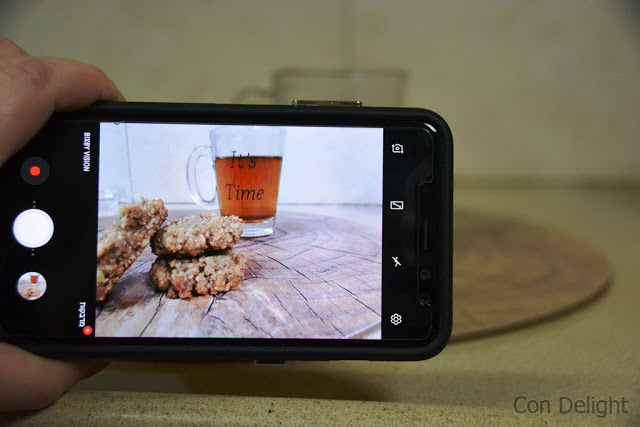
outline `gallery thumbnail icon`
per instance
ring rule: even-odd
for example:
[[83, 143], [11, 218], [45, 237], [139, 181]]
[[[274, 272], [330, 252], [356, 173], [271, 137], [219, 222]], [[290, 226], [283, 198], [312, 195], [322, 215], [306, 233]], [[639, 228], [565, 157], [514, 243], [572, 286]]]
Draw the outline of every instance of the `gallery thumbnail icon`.
[[39, 272], [28, 272], [19, 277], [17, 284], [17, 290], [20, 296], [26, 300], [37, 300], [45, 294], [47, 287], [46, 279]]

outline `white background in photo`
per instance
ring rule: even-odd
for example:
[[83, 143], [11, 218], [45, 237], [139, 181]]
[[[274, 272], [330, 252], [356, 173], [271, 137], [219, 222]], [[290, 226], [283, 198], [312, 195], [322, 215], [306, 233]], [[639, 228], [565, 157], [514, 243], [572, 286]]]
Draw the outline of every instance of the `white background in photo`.
[[[285, 127], [286, 138], [278, 204], [382, 204], [382, 178], [383, 130], [369, 128]], [[186, 179], [186, 164], [190, 153], [195, 147], [203, 145], [210, 146], [209, 132], [217, 126], [211, 125], [115, 123], [102, 123], [100, 130], [100, 192], [124, 195], [124, 199], [137, 200], [142, 197], [151, 198], [161, 198], [167, 203], [192, 203]], [[215, 191], [213, 168], [202, 159], [198, 167], [198, 178], [202, 194], [209, 198]]]

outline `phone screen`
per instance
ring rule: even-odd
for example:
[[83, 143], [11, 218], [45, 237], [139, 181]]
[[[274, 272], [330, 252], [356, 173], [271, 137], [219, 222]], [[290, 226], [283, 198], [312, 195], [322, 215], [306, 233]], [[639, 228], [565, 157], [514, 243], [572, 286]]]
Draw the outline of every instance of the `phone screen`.
[[195, 340], [342, 340], [366, 344], [395, 339], [423, 339], [431, 329], [431, 305], [418, 302], [418, 293], [426, 289], [434, 296], [438, 290], [417, 287], [418, 263], [437, 273], [436, 252], [418, 251], [438, 226], [420, 219], [438, 208], [420, 198], [421, 187], [416, 183], [433, 180], [433, 146], [427, 130], [357, 126], [302, 126], [261, 124], [59, 121], [51, 123], [20, 153], [0, 170], [10, 189], [8, 206], [2, 213], [2, 231], [0, 320], [3, 333], [16, 339], [127, 343], [132, 337], [148, 341]]
[[[148, 246], [126, 272], [96, 311], [95, 337], [123, 337], [328, 338], [381, 339], [382, 274], [382, 178], [383, 130], [379, 128], [355, 128], [126, 123], [101, 123], [100, 128], [98, 239], [118, 219], [118, 206], [144, 199], [161, 200], [168, 212], [166, 223], [185, 217], [193, 220], [176, 229], [174, 239], [193, 240], [196, 247], [189, 255], [179, 250], [190, 242], [169, 247], [162, 275], [168, 275], [168, 291], [160, 291], [149, 272], [158, 258]], [[243, 218], [243, 234], [254, 233], [240, 238], [231, 250], [244, 258], [241, 266], [223, 250], [206, 252], [211, 246], [195, 233], [207, 232], [199, 215], [214, 211]], [[241, 273], [241, 281], [230, 290], [215, 291], [215, 280], [236, 280]], [[215, 272], [218, 257], [229, 261]], [[209, 226], [218, 227], [215, 219]]]

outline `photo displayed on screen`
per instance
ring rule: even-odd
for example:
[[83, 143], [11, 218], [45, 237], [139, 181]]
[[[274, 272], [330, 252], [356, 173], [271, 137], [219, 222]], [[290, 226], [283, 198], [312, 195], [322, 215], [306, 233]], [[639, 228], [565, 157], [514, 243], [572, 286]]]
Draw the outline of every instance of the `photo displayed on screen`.
[[180, 124], [106, 123], [100, 124], [98, 254], [95, 337], [266, 338], [381, 339], [382, 267], [382, 186], [383, 128], [296, 127]]

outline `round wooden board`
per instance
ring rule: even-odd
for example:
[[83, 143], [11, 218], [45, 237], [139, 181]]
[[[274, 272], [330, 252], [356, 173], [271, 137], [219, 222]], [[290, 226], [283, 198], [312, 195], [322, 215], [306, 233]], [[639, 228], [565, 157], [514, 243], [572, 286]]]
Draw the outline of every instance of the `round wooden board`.
[[454, 237], [453, 294], [454, 314], [452, 340], [460, 340], [521, 326], [560, 314], [578, 306], [598, 296], [606, 289], [610, 275], [608, 264], [603, 256], [585, 243], [562, 232], [539, 226], [528, 224], [519, 220], [466, 211], [456, 211], [454, 218]]

